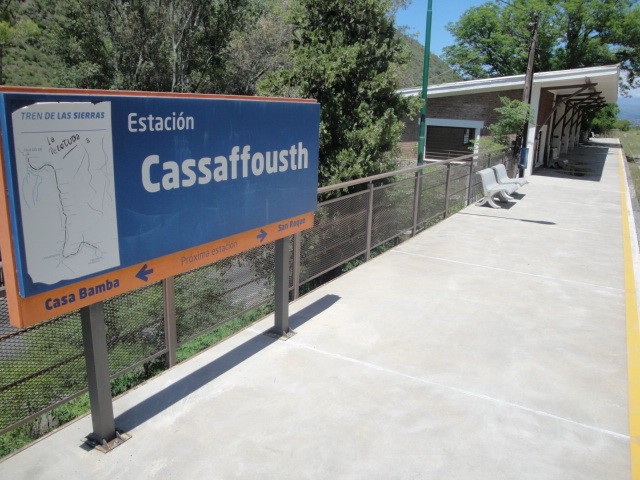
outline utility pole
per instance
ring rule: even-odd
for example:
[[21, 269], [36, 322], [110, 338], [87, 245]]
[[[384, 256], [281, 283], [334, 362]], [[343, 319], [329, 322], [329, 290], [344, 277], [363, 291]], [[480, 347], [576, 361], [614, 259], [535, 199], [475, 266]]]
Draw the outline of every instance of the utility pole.
[[[538, 20], [538, 12], [533, 12], [530, 25], [531, 31], [529, 46], [527, 71], [525, 76], [525, 80], [522, 101], [529, 105], [531, 101], [533, 81], [535, 55], [537, 46]], [[524, 124], [523, 128], [521, 146], [519, 167], [519, 171], [521, 178], [524, 174], [526, 157], [527, 153], [528, 153], [526, 149], [528, 133], [528, 118]]]
[[428, 5], [426, 21], [425, 44], [423, 74], [422, 97], [423, 106], [422, 106], [420, 116], [419, 134], [418, 155], [418, 165], [424, 164], [424, 154], [426, 137], [427, 97], [430, 55], [430, 42], [431, 34], [432, 12], [432, 0], [428, 0]]

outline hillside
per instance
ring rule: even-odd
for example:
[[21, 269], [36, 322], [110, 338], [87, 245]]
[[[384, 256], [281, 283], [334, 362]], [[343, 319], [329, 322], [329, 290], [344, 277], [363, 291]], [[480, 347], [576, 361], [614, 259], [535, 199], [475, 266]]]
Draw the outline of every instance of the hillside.
[[[398, 34], [409, 50], [411, 59], [408, 64], [403, 67], [400, 72], [400, 88], [416, 87], [422, 85], [422, 74], [424, 62], [424, 46], [413, 38], [399, 32]], [[429, 71], [429, 84], [431, 85], [459, 81], [463, 79], [456, 73], [443, 61], [436, 55], [432, 53], [430, 56]]]

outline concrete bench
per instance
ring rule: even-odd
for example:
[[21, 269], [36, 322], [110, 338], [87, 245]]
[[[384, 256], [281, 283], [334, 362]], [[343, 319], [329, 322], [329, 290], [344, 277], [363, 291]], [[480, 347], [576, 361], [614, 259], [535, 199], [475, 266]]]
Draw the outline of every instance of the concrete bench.
[[502, 184], [497, 183], [495, 172], [492, 168], [488, 168], [477, 172], [481, 179], [484, 195], [484, 197], [476, 204], [480, 206], [487, 203], [494, 208], [501, 208], [494, 201], [494, 196], [497, 201], [501, 199], [505, 201], [512, 200], [510, 196], [520, 186], [514, 183]]
[[525, 185], [525, 184], [529, 183], [527, 179], [523, 178], [509, 178], [505, 167], [502, 163], [491, 167], [494, 170], [497, 181], [500, 184], [510, 184], [508, 183], [516, 184], [519, 186]]

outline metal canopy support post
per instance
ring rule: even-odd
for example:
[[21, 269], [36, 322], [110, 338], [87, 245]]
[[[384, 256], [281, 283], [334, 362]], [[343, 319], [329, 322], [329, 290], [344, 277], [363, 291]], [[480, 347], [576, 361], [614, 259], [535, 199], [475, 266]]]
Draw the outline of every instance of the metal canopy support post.
[[108, 442], [116, 438], [116, 434], [109, 375], [105, 324], [103, 303], [99, 302], [81, 309], [82, 334], [88, 381], [93, 431], [88, 437], [99, 445], [106, 446]]
[[289, 236], [275, 241], [275, 317], [274, 326], [270, 333], [281, 338], [290, 336], [288, 309], [289, 301], [289, 265], [290, 261], [289, 254]]

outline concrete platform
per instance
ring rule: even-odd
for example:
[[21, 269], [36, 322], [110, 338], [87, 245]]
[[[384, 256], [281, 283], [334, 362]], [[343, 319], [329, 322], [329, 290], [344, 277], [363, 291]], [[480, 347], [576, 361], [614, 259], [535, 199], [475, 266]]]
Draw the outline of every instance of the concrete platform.
[[587, 165], [589, 173], [581, 178], [549, 170], [533, 176], [518, 200], [502, 210], [473, 206], [291, 304], [291, 324], [297, 334], [285, 342], [262, 335], [273, 323], [266, 319], [115, 400], [116, 424], [133, 438], [106, 455], [83, 448], [81, 439], [92, 430], [89, 416], [79, 420], [0, 462], [1, 479], [386, 479], [623, 479], [631, 477], [628, 399], [625, 274], [619, 148], [604, 146], [579, 147], [574, 157]]

